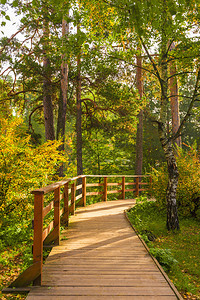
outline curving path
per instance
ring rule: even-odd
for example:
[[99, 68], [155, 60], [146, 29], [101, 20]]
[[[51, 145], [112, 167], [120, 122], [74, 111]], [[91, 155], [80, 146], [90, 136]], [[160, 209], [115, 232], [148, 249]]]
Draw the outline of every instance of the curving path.
[[117, 299], [121, 300], [128, 299], [139, 300], [154, 299], [165, 300], [182, 299], [172, 288], [134, 231], [125, 217], [124, 210], [132, 206], [135, 200], [118, 200], [98, 203], [87, 207], [78, 209], [75, 216], [71, 217], [69, 228], [62, 233], [62, 239], [60, 245], [53, 248], [43, 268], [43, 285], [32, 289], [27, 298], [29, 300], [78, 300]]

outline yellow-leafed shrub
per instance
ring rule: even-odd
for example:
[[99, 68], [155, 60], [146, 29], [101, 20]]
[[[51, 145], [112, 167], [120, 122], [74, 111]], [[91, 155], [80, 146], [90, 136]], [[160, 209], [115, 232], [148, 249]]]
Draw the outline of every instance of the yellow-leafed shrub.
[[[177, 203], [179, 211], [185, 216], [190, 215], [200, 218], [200, 158], [195, 148], [190, 147], [189, 151], [186, 152], [181, 149], [179, 149], [177, 160], [178, 169], [179, 173], [179, 181], [177, 191]], [[160, 208], [166, 207], [166, 191], [168, 180], [167, 166], [164, 164], [157, 169], [152, 169], [152, 174], [151, 174], [153, 182], [152, 185], [152, 195], [155, 197]]]
[[63, 155], [57, 150], [61, 142], [55, 141], [49, 141], [44, 144], [37, 147], [36, 148], [31, 145], [29, 136], [25, 134], [21, 128], [23, 121], [15, 116], [9, 119], [1, 118], [0, 123], [0, 221], [0, 226], [6, 226], [14, 219], [19, 221], [23, 217], [29, 219], [33, 209], [33, 198], [30, 194], [31, 190], [47, 185], [55, 178], [57, 170], [61, 162], [65, 160]]

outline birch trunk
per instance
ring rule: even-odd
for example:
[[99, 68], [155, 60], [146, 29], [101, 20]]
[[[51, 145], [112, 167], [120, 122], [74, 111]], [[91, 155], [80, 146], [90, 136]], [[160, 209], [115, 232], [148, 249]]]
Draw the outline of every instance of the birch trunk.
[[179, 175], [175, 156], [173, 147], [172, 142], [168, 140], [167, 136], [163, 127], [163, 125], [159, 124], [159, 129], [158, 127], [160, 139], [167, 163], [168, 171], [168, 184], [166, 193], [167, 211], [167, 229], [170, 230], [176, 230], [180, 229], [177, 209], [176, 194], [178, 183], [178, 177]]
[[[176, 77], [172, 77], [170, 80], [170, 97], [171, 95], [170, 102], [171, 107], [172, 125], [172, 133], [174, 134], [178, 131], [180, 124], [179, 108], [178, 93], [178, 85]], [[177, 73], [176, 66], [175, 64], [170, 63], [170, 76], [174, 76]], [[181, 142], [181, 138], [180, 136], [173, 142], [179, 147], [181, 147], [182, 143]], [[175, 48], [175, 44], [173, 42], [169, 50], [171, 50]]]
[[168, 51], [168, 40], [166, 32], [167, 14], [166, 4], [166, 0], [163, 0], [162, 30], [161, 53], [161, 61], [160, 65], [161, 71], [161, 76], [160, 80], [161, 88], [161, 96], [160, 117], [158, 130], [161, 144], [164, 152], [167, 163], [168, 169], [168, 184], [166, 192], [167, 210], [167, 229], [172, 230], [179, 229], [179, 224], [176, 199], [176, 194], [178, 182], [178, 170], [175, 156], [171, 140], [169, 138], [167, 129], [168, 113], [168, 108], [169, 104], [168, 97], [168, 61], [167, 57]]

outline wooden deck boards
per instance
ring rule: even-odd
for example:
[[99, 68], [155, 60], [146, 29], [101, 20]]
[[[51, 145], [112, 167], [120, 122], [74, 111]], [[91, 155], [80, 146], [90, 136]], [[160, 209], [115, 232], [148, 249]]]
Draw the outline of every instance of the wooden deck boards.
[[43, 283], [41, 287], [35, 287], [29, 294], [27, 298], [29, 300], [61, 299], [72, 300], [78, 299], [82, 300], [124, 299], [155, 299], [166, 300], [177, 299], [177, 297], [165, 278], [153, 260], [147, 252], [144, 246], [129, 224], [124, 215], [124, 210], [133, 205], [133, 200], [121, 200], [117, 201], [105, 202], [79, 209], [76, 213], [70, 220], [70, 226], [62, 234], [62, 240], [59, 246], [53, 248], [43, 268]]

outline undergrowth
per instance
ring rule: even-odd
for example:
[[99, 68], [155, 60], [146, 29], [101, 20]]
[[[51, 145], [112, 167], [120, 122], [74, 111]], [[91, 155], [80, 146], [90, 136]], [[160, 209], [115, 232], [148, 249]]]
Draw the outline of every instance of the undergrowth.
[[147, 201], [146, 197], [143, 196], [138, 198], [137, 204], [128, 212], [128, 216], [131, 222], [138, 233], [146, 243], [150, 249], [150, 253], [156, 258], [177, 288], [182, 295], [184, 299], [200, 299], [200, 257], [199, 253], [200, 245], [200, 239], [199, 235], [200, 229], [200, 224], [199, 220], [191, 217], [186, 218], [181, 216], [179, 218], [181, 230], [175, 232], [167, 231], [166, 224], [166, 213], [165, 209], [159, 209], [155, 201]]

